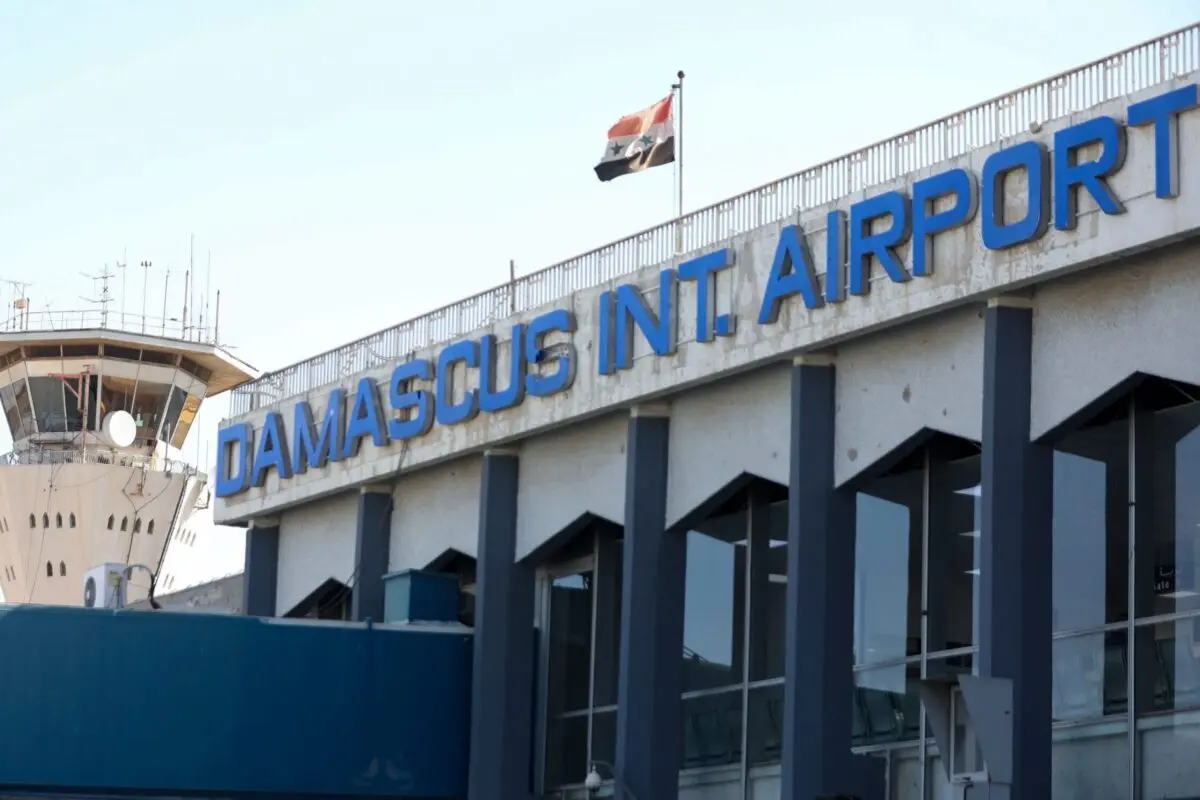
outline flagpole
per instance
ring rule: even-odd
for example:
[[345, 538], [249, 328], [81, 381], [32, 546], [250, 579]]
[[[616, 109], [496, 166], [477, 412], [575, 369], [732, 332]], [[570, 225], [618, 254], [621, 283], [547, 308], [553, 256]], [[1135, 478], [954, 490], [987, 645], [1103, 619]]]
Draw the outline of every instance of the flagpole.
[[684, 212], [683, 199], [683, 82], [685, 75], [684, 70], [678, 70], [677, 75], [678, 82], [672, 84], [672, 89], [676, 96], [676, 105], [675, 145], [677, 210], [676, 225], [676, 254], [683, 254], [683, 216]]

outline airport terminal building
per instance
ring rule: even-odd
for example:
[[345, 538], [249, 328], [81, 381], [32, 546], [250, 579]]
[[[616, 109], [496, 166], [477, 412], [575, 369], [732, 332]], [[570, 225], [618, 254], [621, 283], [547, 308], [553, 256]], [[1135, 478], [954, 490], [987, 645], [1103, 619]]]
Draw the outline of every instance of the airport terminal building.
[[803, 800], [840, 793], [877, 800], [1009, 797], [1025, 800], [1145, 800], [1200, 797], [1200, 24], [1018, 91], [279, 371], [234, 390], [232, 418], [221, 425], [216, 521], [247, 525], [246, 614], [383, 620], [389, 576], [413, 570], [456, 575], [474, 640], [469, 759], [471, 800], [585, 796], [592, 769], [604, 780], [598, 793], [642, 800]]

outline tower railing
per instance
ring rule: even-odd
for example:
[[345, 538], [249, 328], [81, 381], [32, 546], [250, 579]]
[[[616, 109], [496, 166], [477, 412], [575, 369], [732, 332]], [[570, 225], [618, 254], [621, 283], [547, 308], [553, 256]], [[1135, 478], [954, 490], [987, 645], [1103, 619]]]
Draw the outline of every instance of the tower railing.
[[992, 99], [895, 136], [664, 223], [263, 376], [232, 390], [230, 416], [236, 416], [383, 364], [403, 359], [417, 350], [454, 339], [520, 312], [540, 307], [580, 290], [596, 286], [677, 256], [677, 231], [684, 253], [694, 252], [795, 213], [934, 165], [1029, 130], [1032, 125], [1049, 122], [1200, 69], [1200, 26], [1199, 22]]
[[136, 453], [114, 453], [107, 450], [79, 448], [75, 449], [67, 449], [60, 446], [33, 448], [7, 452], [0, 455], [0, 465], [11, 466], [84, 464], [145, 468], [151, 471], [192, 476], [198, 474], [197, 468], [185, 462]]
[[52, 310], [16, 312], [0, 322], [0, 334], [7, 333], [51, 332], [89, 330], [103, 330], [168, 338], [202, 344], [217, 345], [217, 331], [214, 327], [186, 324], [178, 317], [161, 317], [107, 310], [93, 309]]

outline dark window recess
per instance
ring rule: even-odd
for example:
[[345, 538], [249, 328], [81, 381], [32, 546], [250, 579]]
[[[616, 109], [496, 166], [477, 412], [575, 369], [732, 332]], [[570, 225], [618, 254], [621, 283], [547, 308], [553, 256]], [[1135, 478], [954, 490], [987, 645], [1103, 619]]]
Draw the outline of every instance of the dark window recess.
[[99, 346], [95, 344], [67, 344], [62, 346], [62, 353], [64, 357], [86, 357], [99, 355]]
[[192, 360], [186, 357], [182, 357], [180, 366], [186, 372], [206, 383], [210, 381], [212, 374], [211, 370], [204, 367]]
[[147, 363], [151, 363], [171, 366], [175, 366], [177, 357], [175, 354], [149, 350], [143, 350], [141, 360]]
[[140, 360], [140, 351], [136, 349], [112, 345], [105, 345], [103, 352], [105, 357], [127, 360], [136, 361]]
[[38, 346], [27, 346], [25, 349], [27, 358], [31, 359], [54, 358], [61, 358], [62, 355], [60, 346], [36, 345]]

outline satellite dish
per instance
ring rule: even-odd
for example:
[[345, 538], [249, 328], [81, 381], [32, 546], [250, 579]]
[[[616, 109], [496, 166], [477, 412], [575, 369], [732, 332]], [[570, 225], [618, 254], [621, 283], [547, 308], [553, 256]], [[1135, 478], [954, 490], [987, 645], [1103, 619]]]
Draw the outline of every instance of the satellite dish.
[[102, 423], [102, 432], [107, 440], [116, 447], [122, 448], [130, 446], [134, 441], [136, 434], [136, 423], [133, 417], [127, 412], [123, 410], [116, 410], [106, 415]]
[[93, 576], [88, 576], [85, 583], [84, 590], [84, 606], [87, 608], [95, 608], [96, 594], [97, 589], [95, 580]]

